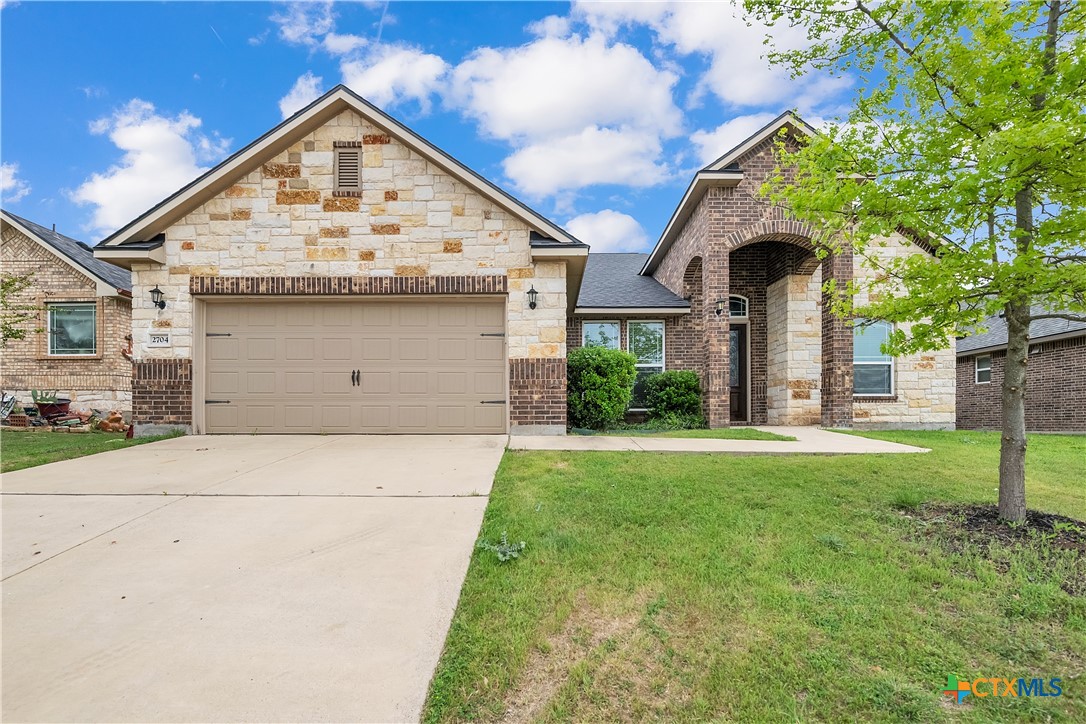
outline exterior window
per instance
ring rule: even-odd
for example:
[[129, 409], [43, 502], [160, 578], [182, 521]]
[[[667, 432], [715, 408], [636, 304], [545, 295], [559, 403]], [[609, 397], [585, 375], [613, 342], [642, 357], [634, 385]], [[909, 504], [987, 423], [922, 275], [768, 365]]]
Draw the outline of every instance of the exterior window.
[[582, 344], [586, 347], [603, 347], [614, 349], [620, 349], [620, 328], [618, 322], [584, 322]]
[[97, 305], [93, 303], [64, 303], [48, 305], [48, 354], [56, 356], [82, 355], [89, 356], [96, 355], [96, 319]]
[[990, 355], [984, 355], [975, 357], [975, 384], [987, 384], [991, 382], [991, 363], [992, 359]]
[[866, 396], [893, 396], [893, 358], [882, 351], [882, 346], [888, 339], [892, 331], [892, 325], [886, 322], [878, 321], [867, 323], [862, 319], [855, 319], [854, 324], [854, 394]]
[[334, 163], [335, 193], [354, 192], [361, 192], [362, 188], [362, 150], [357, 148], [334, 148]]
[[748, 318], [748, 301], [746, 297], [735, 295], [729, 296], [729, 318]]
[[664, 323], [659, 321], [631, 321], [627, 323], [628, 341], [628, 351], [637, 358], [637, 375], [631, 401], [631, 409], [645, 409], [644, 383], [646, 379], [664, 370]]

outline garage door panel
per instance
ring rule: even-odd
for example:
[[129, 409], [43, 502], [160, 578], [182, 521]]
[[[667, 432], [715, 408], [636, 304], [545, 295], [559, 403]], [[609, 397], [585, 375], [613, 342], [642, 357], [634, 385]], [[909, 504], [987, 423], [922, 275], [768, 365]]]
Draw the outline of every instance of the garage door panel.
[[277, 357], [277, 340], [273, 338], [263, 337], [257, 338], [250, 338], [246, 340], [245, 349], [245, 359], [249, 361], [274, 361]]
[[274, 395], [277, 387], [276, 381], [277, 373], [270, 371], [263, 372], [250, 372], [245, 376], [246, 384], [246, 391], [250, 394], [265, 394]]
[[480, 403], [484, 401], [505, 401], [506, 374], [503, 303], [495, 301], [430, 298], [424, 301], [402, 300], [252, 302], [208, 303], [206, 317], [209, 334], [206, 347], [205, 396], [212, 400], [228, 400], [230, 404], [206, 404], [205, 422], [208, 432], [411, 433], [501, 433], [506, 429], [506, 405]]
[[312, 372], [289, 371], [284, 373], [284, 392], [288, 395], [313, 394], [316, 389], [316, 373]]
[[285, 340], [284, 351], [285, 359], [292, 361], [313, 361], [315, 357], [316, 346], [317, 340], [313, 338], [288, 338]]

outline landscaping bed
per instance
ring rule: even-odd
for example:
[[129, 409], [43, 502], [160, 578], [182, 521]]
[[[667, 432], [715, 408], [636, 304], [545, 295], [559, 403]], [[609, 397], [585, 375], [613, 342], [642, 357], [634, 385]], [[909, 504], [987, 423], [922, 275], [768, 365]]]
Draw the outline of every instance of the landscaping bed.
[[[932, 453], [906, 457], [890, 455], [754, 457], [603, 452], [509, 452], [502, 461], [483, 525], [482, 537], [527, 542], [518, 559], [500, 564], [492, 551], [476, 550], [426, 706], [426, 721], [845, 720], [1086, 721], [1086, 598], [1071, 585], [1085, 554], [1044, 535], [1064, 519], [1043, 517], [1025, 542], [987, 533], [985, 513], [964, 513], [995, 503], [999, 435], [979, 433], [889, 432], [868, 436], [932, 449]], [[1086, 437], [1031, 436], [1028, 457], [1027, 501], [1032, 509], [1080, 520], [1085, 509]], [[1061, 697], [969, 698], [957, 705], [942, 694], [950, 674], [960, 678], [1033, 676], [1064, 679]]]

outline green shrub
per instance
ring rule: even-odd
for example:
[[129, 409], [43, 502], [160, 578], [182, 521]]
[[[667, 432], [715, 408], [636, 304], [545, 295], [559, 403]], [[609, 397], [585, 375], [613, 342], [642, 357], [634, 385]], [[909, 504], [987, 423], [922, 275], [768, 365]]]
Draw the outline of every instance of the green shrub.
[[645, 382], [645, 393], [646, 406], [650, 419], [681, 417], [701, 417], [701, 399], [700, 382], [697, 374], [692, 371], [667, 371], [649, 377]]
[[569, 424], [574, 427], [597, 429], [605, 429], [622, 420], [629, 405], [636, 374], [636, 357], [626, 352], [600, 347], [583, 347], [571, 351], [568, 360], [568, 404]]

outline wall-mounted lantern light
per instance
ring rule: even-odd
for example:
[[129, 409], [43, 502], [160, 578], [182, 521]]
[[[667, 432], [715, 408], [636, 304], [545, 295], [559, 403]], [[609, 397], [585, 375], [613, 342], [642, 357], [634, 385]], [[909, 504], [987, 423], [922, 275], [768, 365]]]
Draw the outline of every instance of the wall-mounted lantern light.
[[152, 303], [161, 310], [165, 308], [166, 304], [164, 300], [164, 294], [161, 289], [160, 290], [157, 285], [150, 292]]
[[718, 317], [723, 315], [725, 311], [727, 303], [727, 300], [721, 299], [717, 301], [715, 307], [715, 313]]
[[529, 304], [529, 308], [534, 310], [537, 306], [537, 302], [538, 292], [534, 288], [534, 284], [527, 293]]

